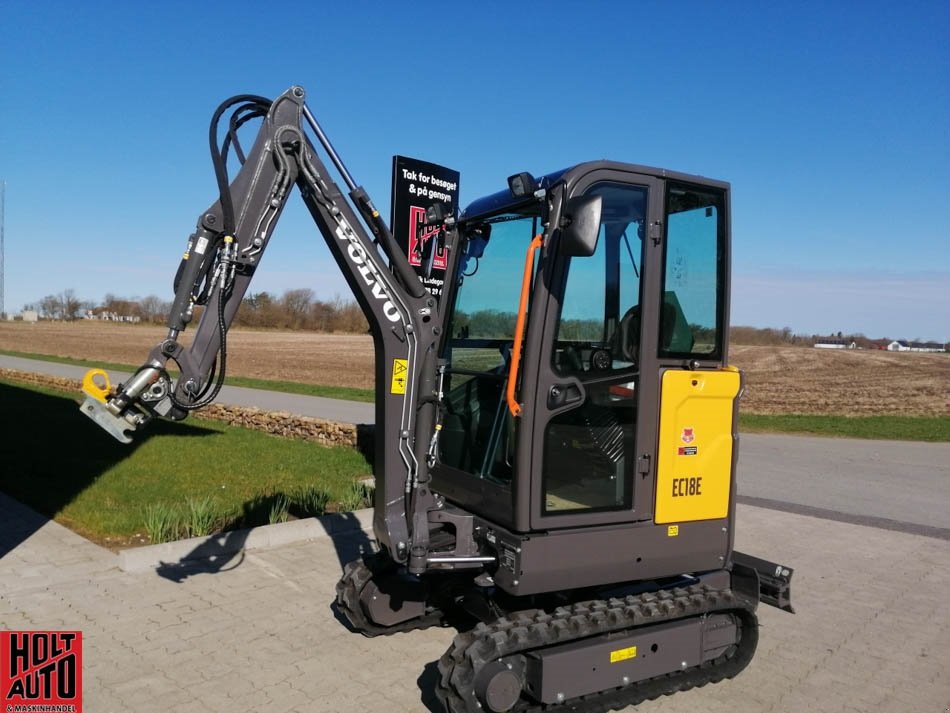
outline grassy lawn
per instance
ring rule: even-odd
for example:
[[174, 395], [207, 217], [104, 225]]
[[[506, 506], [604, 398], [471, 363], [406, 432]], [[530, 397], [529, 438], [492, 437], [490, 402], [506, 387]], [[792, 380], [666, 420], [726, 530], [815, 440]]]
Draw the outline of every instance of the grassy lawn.
[[283, 503], [283, 518], [298, 502], [320, 500], [330, 510], [364, 506], [362, 499], [353, 499], [355, 479], [371, 474], [370, 464], [354, 449], [292, 440], [194, 418], [181, 423], [153, 422], [138, 441], [128, 446], [117, 442], [80, 413], [74, 395], [0, 379], [0, 426], [4, 435], [0, 443], [0, 491], [92, 539], [109, 544], [124, 544], [140, 538], [145, 531], [146, 507], [166, 506], [188, 512], [195, 504], [216, 527], [264, 524], [274, 517], [274, 505]]
[[[371, 403], [376, 399], [374, 389], [362, 389], [349, 387], [312, 384], [228, 376], [225, 381], [226, 385], [289, 393]], [[93, 361], [51, 355], [5, 350], [0, 350], [0, 354], [5, 355], [84, 367], [129, 372], [133, 372], [141, 365], [133, 365]], [[176, 375], [177, 371], [169, 368], [169, 374]]]
[[878, 416], [854, 417], [819, 415], [765, 415], [745, 414], [740, 412], [740, 433], [794, 433], [855, 438], [942, 442], [950, 441], [950, 417]]

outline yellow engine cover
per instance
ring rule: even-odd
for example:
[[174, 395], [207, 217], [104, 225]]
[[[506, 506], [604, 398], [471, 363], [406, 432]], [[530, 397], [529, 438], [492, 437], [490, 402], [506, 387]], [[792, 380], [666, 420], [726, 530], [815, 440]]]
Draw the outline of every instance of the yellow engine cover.
[[739, 392], [741, 380], [738, 370], [728, 367], [718, 371], [692, 371], [670, 370], [663, 373], [661, 384], [661, 398], [655, 510], [655, 522], [661, 524], [725, 518], [729, 509], [733, 448], [733, 426], [734, 404]]

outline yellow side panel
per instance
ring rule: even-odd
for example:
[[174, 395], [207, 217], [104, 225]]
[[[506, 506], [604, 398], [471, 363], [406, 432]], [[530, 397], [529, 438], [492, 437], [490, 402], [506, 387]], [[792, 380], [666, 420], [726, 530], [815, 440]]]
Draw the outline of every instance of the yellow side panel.
[[740, 388], [740, 373], [728, 368], [720, 371], [666, 371], [662, 377], [655, 513], [655, 522], [659, 524], [685, 522], [723, 518], [728, 515], [733, 448], [733, 423], [734, 403]]

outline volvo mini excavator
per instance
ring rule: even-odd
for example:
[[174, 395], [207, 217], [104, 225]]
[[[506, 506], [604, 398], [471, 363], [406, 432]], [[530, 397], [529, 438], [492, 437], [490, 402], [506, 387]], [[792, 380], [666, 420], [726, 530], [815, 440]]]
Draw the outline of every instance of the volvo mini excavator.
[[[449, 623], [461, 630], [438, 664], [437, 695], [449, 713], [619, 710], [647, 699], [733, 677], [748, 664], [757, 646], [759, 601], [790, 611], [790, 568], [735, 551], [737, 416], [743, 376], [727, 360], [730, 269], [730, 186], [722, 181], [601, 159], [544, 175], [514, 174], [505, 189], [472, 202], [460, 214], [437, 203], [428, 212], [426, 229], [446, 257], [443, 294], [429, 293], [363, 188], [357, 186], [295, 85], [274, 101], [246, 94], [224, 101], [212, 118], [210, 141], [219, 197], [198, 219], [175, 278], [167, 335], [130, 379], [113, 389], [99, 372], [86, 375], [83, 412], [120, 441], [128, 442], [156, 416], [179, 420], [216, 398], [227, 368], [227, 332], [295, 186], [370, 323], [376, 353], [374, 533], [379, 549], [345, 566], [335, 603], [357, 630], [370, 637]], [[240, 127], [254, 118], [262, 122], [254, 144], [246, 154], [237, 138]], [[199, 305], [204, 307], [190, 345], [179, 340]], [[346, 198], [314, 146], [318, 143], [348, 188]], [[218, 123], [231, 110], [228, 128], [219, 142]], [[227, 167], [230, 153], [240, 169], [231, 181]], [[166, 369], [170, 361], [181, 371], [175, 380]]]

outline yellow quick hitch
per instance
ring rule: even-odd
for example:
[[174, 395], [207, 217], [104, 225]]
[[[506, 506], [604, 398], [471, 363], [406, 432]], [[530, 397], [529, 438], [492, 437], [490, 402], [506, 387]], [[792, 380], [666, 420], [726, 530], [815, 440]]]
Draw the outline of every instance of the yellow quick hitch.
[[82, 381], [82, 392], [87, 396], [80, 407], [81, 412], [95, 422], [108, 433], [121, 442], [130, 444], [132, 440], [128, 434], [135, 431], [137, 427], [135, 423], [126, 418], [116, 414], [111, 410], [108, 399], [112, 389], [108, 373], [101, 369], [92, 369], [85, 374]]
[[108, 396], [111, 390], [111, 384], [107, 371], [100, 369], [92, 369], [85, 374], [82, 383], [82, 391], [89, 396], [105, 405]]

